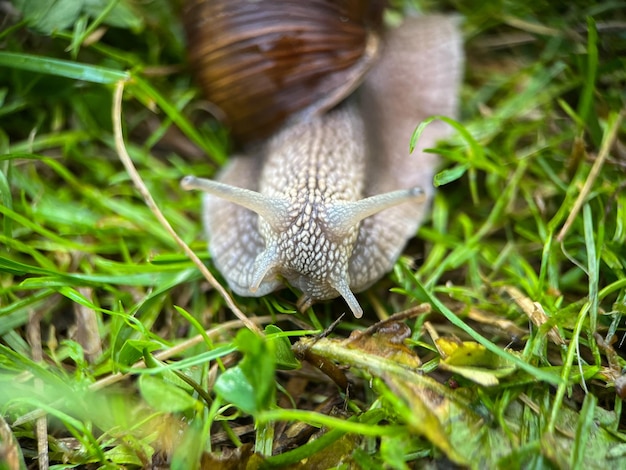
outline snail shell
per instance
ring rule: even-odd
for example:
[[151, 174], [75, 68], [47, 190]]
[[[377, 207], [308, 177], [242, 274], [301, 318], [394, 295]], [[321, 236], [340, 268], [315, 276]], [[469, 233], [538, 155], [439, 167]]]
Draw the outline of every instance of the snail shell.
[[427, 210], [433, 193], [432, 180], [438, 161], [435, 155], [422, 151], [448, 135], [449, 130], [443, 122], [434, 122], [426, 128], [414, 153], [409, 155], [409, 142], [412, 132], [422, 119], [434, 115], [456, 116], [463, 58], [457, 19], [445, 15], [409, 19], [387, 34], [381, 59], [373, 68], [356, 94], [334, 110], [295, 117], [247, 157], [234, 157], [219, 178], [220, 182], [187, 177], [181, 182], [185, 189], [200, 189], [206, 192], [203, 215], [214, 262], [235, 292], [245, 296], [261, 296], [283, 286], [283, 279], [304, 292], [297, 304], [302, 311], [316, 301], [343, 296], [356, 318], [363, 313], [353, 293], [365, 289], [391, 269], [409, 238], [414, 236]]
[[236, 141], [245, 142], [268, 136], [277, 129], [291, 116], [313, 105], [316, 109], [332, 107], [357, 86], [374, 60], [378, 43], [374, 31], [381, 22], [383, 1], [376, 0], [194, 0], [187, 3], [184, 16], [189, 48], [189, 58], [207, 98], [222, 111]]

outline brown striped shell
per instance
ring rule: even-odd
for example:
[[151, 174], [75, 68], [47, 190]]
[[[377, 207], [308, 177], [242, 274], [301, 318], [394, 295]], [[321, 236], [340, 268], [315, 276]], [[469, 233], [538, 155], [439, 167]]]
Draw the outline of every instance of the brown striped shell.
[[220, 108], [233, 135], [238, 142], [247, 142], [266, 137], [276, 130], [293, 114], [307, 110], [324, 111], [334, 106], [356, 88], [371, 65], [377, 50], [376, 34], [371, 32], [380, 25], [384, 1], [379, 0], [188, 0], [184, 15], [189, 48], [189, 59], [208, 100]]

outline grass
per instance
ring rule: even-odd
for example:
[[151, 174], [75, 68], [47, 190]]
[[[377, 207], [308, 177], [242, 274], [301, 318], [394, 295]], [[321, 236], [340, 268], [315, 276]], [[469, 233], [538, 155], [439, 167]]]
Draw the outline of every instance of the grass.
[[[12, 12], [0, 25], [0, 468], [139, 468], [153, 465], [177, 468], [211, 467], [406, 468], [452, 463], [473, 468], [620, 468], [626, 463], [626, 425], [622, 418], [626, 284], [626, 149], [625, 144], [626, 26], [623, 2], [484, 2], [414, 3], [425, 11], [445, 9], [463, 14], [468, 64], [457, 134], [438, 150], [445, 158], [431, 217], [390, 275], [359, 297], [367, 312], [362, 322], [345, 316], [328, 336], [318, 337], [343, 311], [342, 301], [316, 305], [304, 315], [295, 312], [295, 294], [287, 290], [259, 299], [229, 298], [206, 278], [143, 200], [148, 193], [173, 229], [220, 282], [202, 239], [198, 194], [183, 192], [177, 184], [184, 174], [211, 176], [229, 154], [227, 134], [210, 118], [187, 70], [177, 2], [72, 2], [58, 2], [46, 12], [38, 1], [20, 0], [25, 16], [0, 1], [0, 7]], [[138, 173], [119, 159], [127, 151]], [[137, 189], [138, 176], [145, 185], [144, 193]]]

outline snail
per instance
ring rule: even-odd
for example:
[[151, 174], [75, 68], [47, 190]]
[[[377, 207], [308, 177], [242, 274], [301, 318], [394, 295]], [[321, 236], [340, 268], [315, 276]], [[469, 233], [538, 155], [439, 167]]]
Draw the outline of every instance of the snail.
[[414, 236], [427, 211], [434, 191], [432, 181], [438, 162], [436, 155], [424, 151], [449, 134], [450, 130], [443, 122], [435, 121], [426, 127], [414, 152], [409, 155], [409, 139], [419, 122], [432, 115], [456, 116], [463, 60], [462, 47], [457, 18], [443, 15], [406, 18], [400, 26], [385, 32], [379, 58], [366, 67], [371, 69], [341, 91], [348, 94], [362, 80], [356, 91], [348, 96], [333, 96], [334, 103], [324, 97], [293, 112], [266, 138], [247, 145], [245, 155], [234, 156], [216, 181], [187, 176], [181, 183], [183, 188], [205, 191], [203, 217], [213, 260], [233, 291], [242, 296], [261, 296], [283, 287], [285, 280], [303, 293], [296, 304], [302, 312], [315, 302], [342, 296], [356, 318], [362, 317], [363, 311], [354, 294], [369, 287], [392, 268], [408, 240]]

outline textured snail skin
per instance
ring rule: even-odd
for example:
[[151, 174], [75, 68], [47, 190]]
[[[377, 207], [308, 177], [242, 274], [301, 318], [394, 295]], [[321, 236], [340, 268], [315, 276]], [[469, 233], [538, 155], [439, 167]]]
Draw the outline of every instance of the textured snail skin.
[[232, 158], [217, 182], [188, 177], [182, 183], [184, 188], [205, 190], [203, 216], [213, 260], [234, 292], [244, 296], [261, 296], [282, 287], [285, 281], [304, 292], [297, 305], [302, 311], [316, 301], [342, 296], [356, 317], [362, 316], [362, 310], [353, 294], [367, 288], [391, 269], [409, 239], [414, 236], [428, 208], [433, 192], [432, 181], [438, 162], [437, 156], [423, 151], [450, 134], [443, 122], [433, 122], [424, 131], [414, 152], [409, 155], [409, 139], [419, 122], [432, 115], [456, 116], [463, 61], [462, 46], [456, 17], [428, 16], [407, 19], [401, 26], [388, 33], [381, 59], [374, 67], [357, 93], [334, 110], [324, 113], [307, 113], [306, 118], [296, 118], [255, 150], [257, 154]]

